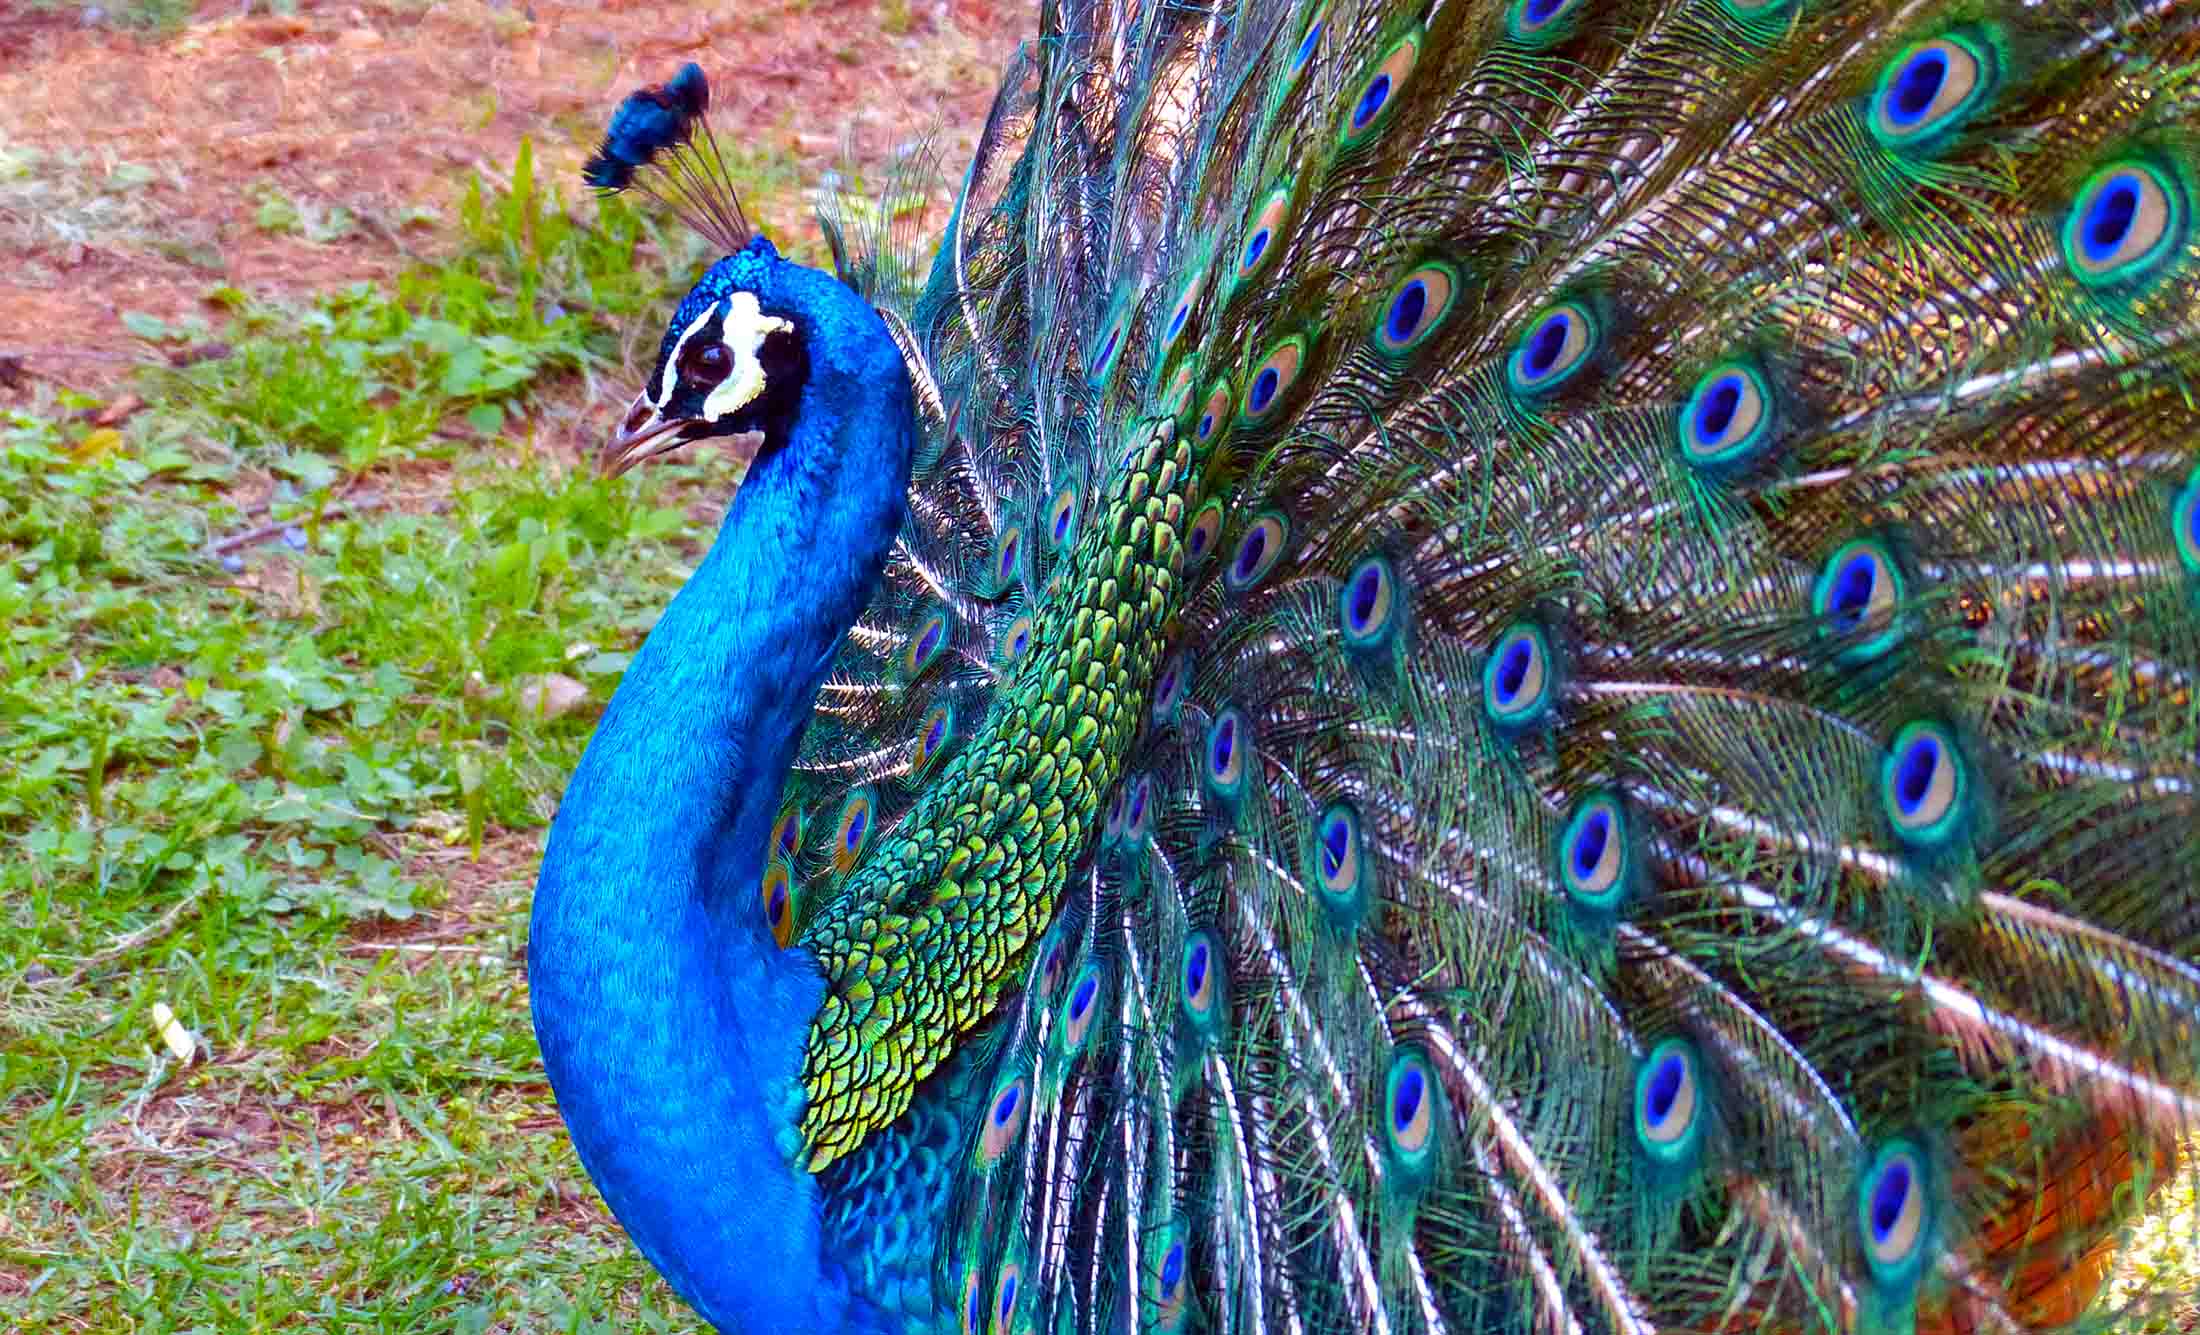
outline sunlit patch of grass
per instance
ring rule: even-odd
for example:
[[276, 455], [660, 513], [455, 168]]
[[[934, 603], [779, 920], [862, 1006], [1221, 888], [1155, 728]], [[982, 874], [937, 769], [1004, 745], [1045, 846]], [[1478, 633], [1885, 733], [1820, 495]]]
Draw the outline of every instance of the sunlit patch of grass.
[[457, 414], [479, 435], [501, 432], [509, 411], [547, 376], [616, 364], [619, 336], [661, 295], [661, 261], [643, 262], [644, 223], [616, 200], [607, 201], [592, 224], [579, 223], [536, 186], [530, 153], [522, 150], [509, 191], [485, 197], [477, 184], [460, 206], [464, 251], [449, 263], [405, 272], [390, 285], [362, 284], [325, 296], [307, 309], [268, 305], [232, 288], [214, 294], [236, 313], [233, 355], [190, 368], [171, 389], [205, 438], [311, 487], [329, 486], [341, 474], [430, 450], [436, 428]]
[[51, 247], [127, 248], [203, 244], [212, 238], [179, 236], [154, 200], [150, 188], [157, 183], [181, 185], [173, 171], [96, 152], [47, 152], [0, 137], [0, 251], [21, 253]]
[[151, 35], [165, 34], [178, 29], [190, 19], [195, 7], [193, 0], [30, 0], [33, 8], [74, 14], [80, 22], [137, 31]]
[[[508, 189], [470, 195], [452, 260], [295, 308], [228, 291], [226, 331], [133, 323], [153, 343], [225, 340], [230, 355], [149, 379], [150, 406], [118, 432], [79, 420], [92, 405], [62, 394], [0, 421], [0, 845], [0, 1183], [0, 1329], [247, 1332], [334, 1326], [375, 1331], [701, 1330], [612, 1226], [574, 1161], [540, 1077], [522, 980], [525, 902], [543, 823], [628, 655], [687, 570], [732, 476], [708, 450], [613, 484], [595, 477], [560, 426], [587, 385], [620, 370], [622, 333], [664, 307], [691, 273], [690, 254], [614, 203], [580, 221], [535, 186], [524, 156]], [[523, 703], [552, 673], [580, 689], [577, 711], [547, 718]], [[155, 1006], [173, 1011], [188, 1065], [156, 1029]]]
[[2189, 1335], [2200, 1330], [2200, 1195], [2200, 1140], [2188, 1140], [2183, 1149], [2181, 1172], [2164, 1183], [2150, 1203], [2150, 1214], [2137, 1225], [2121, 1252], [2110, 1290], [2111, 1301], [2117, 1305], [2142, 1304], [2149, 1313], [2144, 1329], [2157, 1335]]
[[317, 244], [325, 244], [340, 240], [356, 232], [357, 220], [348, 209], [338, 204], [325, 204], [315, 200], [298, 198], [272, 184], [262, 183], [253, 191], [257, 203], [253, 222], [260, 230], [277, 235], [297, 235]]

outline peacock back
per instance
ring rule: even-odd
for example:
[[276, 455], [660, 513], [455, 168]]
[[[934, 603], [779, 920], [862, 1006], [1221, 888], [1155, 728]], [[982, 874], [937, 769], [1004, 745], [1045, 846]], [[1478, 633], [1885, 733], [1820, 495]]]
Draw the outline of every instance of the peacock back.
[[1546, 0], [1189, 5], [1059, 0], [1010, 69], [929, 271], [871, 210], [833, 232], [844, 272], [887, 313], [916, 383], [925, 439], [885, 585], [837, 654], [776, 823], [759, 911], [827, 977], [808, 1047], [802, 1135], [844, 1263], [969, 1330], [1996, 1330], [2067, 1324], [2088, 1309], [2118, 1230], [2168, 1177], [2200, 1104], [2200, 705], [2200, 323], [2200, 13], [2166, 0]]

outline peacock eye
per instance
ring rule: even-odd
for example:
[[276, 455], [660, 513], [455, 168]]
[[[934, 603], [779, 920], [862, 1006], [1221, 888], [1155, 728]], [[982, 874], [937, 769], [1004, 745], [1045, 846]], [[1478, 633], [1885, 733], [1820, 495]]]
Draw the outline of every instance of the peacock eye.
[[1681, 414], [1679, 435], [1683, 458], [1694, 467], [1715, 470], [1748, 463], [1770, 440], [1774, 418], [1771, 399], [1765, 379], [1755, 365], [1729, 361], [1713, 368], [1699, 380]]
[[2172, 513], [2175, 538], [2180, 558], [2188, 572], [2200, 576], [2200, 468], [2196, 470], [2173, 502]]
[[1231, 592], [1243, 592], [1257, 585], [1284, 556], [1289, 526], [1283, 516], [1273, 511], [1258, 515], [1241, 538], [1237, 548], [1224, 572], [1225, 585]]
[[776, 943], [783, 949], [791, 942], [795, 926], [794, 885], [790, 868], [785, 860], [775, 857], [768, 863], [761, 882], [761, 893], [766, 922]]
[[979, 1335], [984, 1329], [984, 1299], [979, 1286], [979, 1278], [977, 1270], [973, 1269], [966, 1273], [963, 1335]]
[[1998, 73], [1991, 46], [1963, 34], [1952, 34], [1911, 46], [1885, 67], [1872, 101], [1869, 124], [1873, 134], [1886, 146], [1900, 148], [1918, 146], [1954, 131], [1993, 94]]
[[1224, 984], [1219, 948], [1207, 931], [1193, 933], [1187, 941], [1182, 960], [1183, 1012], [1195, 1035], [1203, 1040], [1218, 1037], [1223, 1019], [1222, 995]]
[[1625, 892], [1628, 867], [1626, 814], [1615, 794], [1601, 793], [1587, 797], [1576, 807], [1559, 839], [1559, 869], [1562, 885], [1575, 901], [1592, 910], [1608, 911], [1616, 907]]
[[1305, 360], [1307, 348], [1304, 338], [1293, 337], [1285, 340], [1272, 348], [1255, 371], [1246, 392], [1239, 420], [1249, 425], [1265, 420], [1294, 383]]
[[1060, 1033], [1063, 1053], [1073, 1055], [1080, 1050], [1097, 1014], [1096, 1000], [1102, 982], [1098, 964], [1089, 962], [1081, 968], [1062, 1007]]
[[1910, 1143], [1900, 1140], [1882, 1147], [1859, 1187], [1858, 1222], [1868, 1264], [1882, 1281], [1905, 1282], [1919, 1270], [1933, 1222], [1927, 1196], [1927, 1168], [1921, 1153]]
[[1319, 14], [1309, 25], [1291, 59], [1287, 72], [1287, 77], [1295, 77], [1303, 71], [1312, 58], [1319, 44], [1326, 25], [1325, 15]]
[[1386, 1082], [1384, 1124], [1393, 1163], [1413, 1177], [1425, 1172], [1432, 1150], [1436, 1125], [1434, 1078], [1425, 1060], [1415, 1051], [1402, 1051], [1395, 1057]]
[[995, 1090], [983, 1119], [977, 1150], [980, 1166], [988, 1166], [999, 1160], [1015, 1141], [1023, 1125], [1026, 1106], [1026, 1083], [1021, 1077], [1007, 1081]]
[[1540, 395], [1558, 387], [1583, 367], [1597, 347], [1601, 331], [1585, 306], [1569, 302], [1551, 308], [1541, 315], [1507, 360], [1508, 377], [1515, 392], [1527, 395]]
[[1131, 785], [1127, 801], [1123, 839], [1126, 845], [1133, 847], [1141, 846], [1152, 832], [1155, 801], [1153, 794], [1153, 784], [1150, 776], [1140, 775]]
[[1212, 445], [1221, 429], [1229, 420], [1231, 393], [1227, 382], [1217, 381], [1211, 389], [1200, 416], [1193, 427], [1195, 447], [1204, 450]]
[[711, 342], [689, 349], [681, 359], [681, 376], [706, 389], [723, 381], [732, 371], [733, 357], [723, 343]]
[[1241, 241], [1237, 277], [1241, 281], [1254, 275], [1273, 257], [1278, 239], [1289, 217], [1292, 192], [1287, 184], [1274, 189], [1263, 199], [1250, 220]]
[[2081, 283], [2093, 288], [2129, 283], [2149, 277], [2183, 245], [2188, 200], [2178, 177], [2145, 160], [2118, 162], [2096, 172], [2080, 189], [2062, 230], [2065, 262]]
[[1365, 557], [1353, 567], [1339, 593], [1339, 617], [1345, 643], [1350, 648], [1363, 651], [1380, 647], [1395, 628], [1401, 599], [1396, 578], [1388, 561], [1380, 555]]
[[1637, 1068], [1632, 1119], [1636, 1147], [1655, 1163], [1669, 1167], [1690, 1164], [1703, 1152], [1708, 1121], [1708, 1090], [1694, 1045], [1686, 1038], [1668, 1038], [1656, 1044]]
[[[1172, 346], [1185, 328], [1203, 288], [1206, 272], [1202, 269], [1191, 277], [1182, 288], [1166, 322], [1160, 342], [1161, 349], [1166, 350]], [[1188, 376], [1189, 370], [1188, 366], [1184, 374]]]
[[1156, 727], [1164, 726], [1174, 721], [1178, 709], [1186, 696], [1192, 667], [1190, 650], [1180, 650], [1168, 663], [1156, 686], [1152, 708], [1152, 719]]
[[1421, 33], [1415, 32], [1406, 35], [1388, 51], [1380, 65], [1364, 79], [1352, 101], [1341, 137], [1344, 147], [1354, 147], [1370, 139], [1393, 107], [1414, 70], [1420, 51]]
[[1508, 16], [1508, 33], [1514, 40], [1531, 47], [1546, 46], [1566, 36], [1571, 13], [1577, 6], [1576, 0], [1520, 0]]
[[1549, 710], [1556, 690], [1549, 641], [1541, 629], [1533, 623], [1521, 622], [1507, 629], [1495, 643], [1484, 668], [1483, 679], [1485, 713], [1500, 728], [1515, 729], [1539, 722]]
[[1340, 901], [1351, 900], [1357, 888], [1361, 869], [1357, 813], [1348, 805], [1336, 803], [1325, 810], [1317, 826], [1314, 854], [1317, 887], [1324, 894]]
[[1959, 825], [1967, 796], [1970, 776], [1964, 758], [1951, 732], [1935, 722], [1917, 721], [1900, 728], [1882, 763], [1881, 789], [1883, 803], [1898, 838], [1911, 847], [1931, 847], [1945, 844]]
[[1378, 348], [1390, 355], [1402, 355], [1420, 345], [1446, 318], [1458, 283], [1456, 273], [1447, 265], [1432, 262], [1416, 268], [1394, 289], [1376, 327], [1375, 338]]
[[1859, 538], [1844, 544], [1824, 563], [1813, 591], [1813, 611], [1820, 619], [1820, 633], [1841, 642], [1838, 657], [1845, 663], [1859, 663], [1884, 655], [1902, 640], [1903, 628], [1899, 615], [1904, 592], [1901, 573], [1886, 545], [1874, 538]]
[[1251, 731], [1242, 714], [1234, 708], [1221, 711], [1210, 726], [1206, 740], [1205, 780], [1208, 788], [1215, 796], [1229, 802], [1242, 796], [1247, 778], [1247, 745]]

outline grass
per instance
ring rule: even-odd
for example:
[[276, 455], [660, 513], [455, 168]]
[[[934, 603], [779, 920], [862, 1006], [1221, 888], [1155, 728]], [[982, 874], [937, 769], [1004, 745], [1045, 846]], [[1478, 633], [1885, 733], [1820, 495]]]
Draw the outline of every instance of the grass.
[[2196, 1176], [2191, 1166], [2200, 1159], [2200, 1139], [2188, 1139], [2183, 1150], [2186, 1172], [2163, 1185], [2151, 1205], [2152, 1213], [2138, 1224], [2124, 1245], [2110, 1293], [2112, 1303], [2141, 1303], [2167, 1294], [2172, 1300], [2168, 1309], [2149, 1316], [2148, 1329], [2166, 1335], [2187, 1335], [2200, 1329], [2200, 1196], [2196, 1196]]
[[[33, 9], [73, 12], [80, 22], [89, 25], [97, 24], [152, 34], [173, 31], [186, 23], [193, 10], [193, 0], [30, 0]], [[269, 7], [286, 12], [295, 8], [294, 0], [279, 0]]]
[[[508, 190], [476, 190], [460, 213], [460, 252], [444, 263], [293, 309], [220, 288], [226, 330], [133, 317], [130, 328], [161, 350], [221, 338], [230, 355], [147, 379], [148, 408], [119, 428], [82, 420], [100, 407], [62, 394], [0, 419], [0, 841], [0, 1072], [0, 1329], [110, 1332], [700, 1330], [610, 1224], [576, 1164], [542, 1084], [520, 976], [526, 895], [543, 825], [587, 735], [590, 709], [549, 718], [529, 707], [550, 680], [599, 703], [694, 554], [728, 467], [708, 453], [614, 486], [574, 468], [579, 403], [621, 358], [620, 332], [649, 323], [692, 255], [614, 205], [584, 227], [536, 188], [524, 153]], [[178, 1016], [184, 1064], [155, 1030], [156, 1003]]]
[[[163, 241], [176, 245], [173, 220], [164, 219], [148, 188], [165, 180], [162, 170], [95, 152], [47, 153], [0, 137], [0, 247], [15, 253], [29, 253], [44, 245], [160, 248]], [[166, 182], [173, 184], [172, 168]]]

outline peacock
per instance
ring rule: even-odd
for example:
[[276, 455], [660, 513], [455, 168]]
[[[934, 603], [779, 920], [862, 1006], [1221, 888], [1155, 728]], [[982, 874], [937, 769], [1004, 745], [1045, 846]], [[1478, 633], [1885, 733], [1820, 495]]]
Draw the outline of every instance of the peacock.
[[709, 439], [745, 469], [714, 542], [633, 658], [561, 800], [536, 886], [527, 963], [544, 1067], [581, 1162], [636, 1248], [723, 1332], [1949, 1332], [2139, 1328], [2178, 1295], [2103, 1293], [2117, 1240], [2163, 1186], [2195, 1173], [2179, 1149], [2200, 1118], [2200, 13], [2181, 0], [1052, 0], [1004, 79], [935, 248], [912, 237], [913, 154], [886, 195], [824, 206], [831, 271], [791, 262], [745, 219], [697, 67], [625, 98], [586, 179], [660, 199], [722, 253], [681, 300], [602, 462], [614, 473]]

